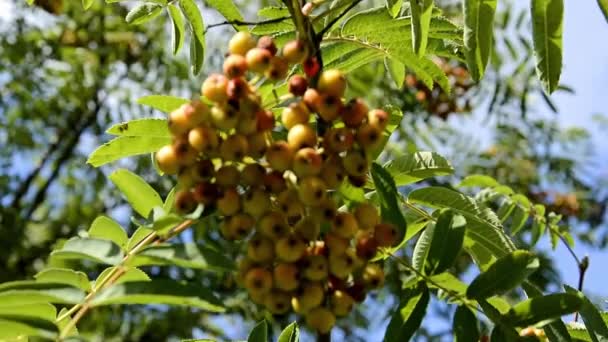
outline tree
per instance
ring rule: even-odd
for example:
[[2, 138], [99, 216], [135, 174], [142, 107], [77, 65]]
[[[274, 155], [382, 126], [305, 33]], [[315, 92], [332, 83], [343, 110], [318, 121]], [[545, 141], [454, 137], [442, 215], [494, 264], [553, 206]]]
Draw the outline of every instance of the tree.
[[[560, 217], [531, 201], [529, 179], [514, 190], [487, 175], [469, 175], [457, 186], [439, 183], [431, 177], [455, 172], [449, 161], [435, 153], [417, 151], [404, 130], [401, 113], [416, 104], [410, 101], [372, 112], [364, 129], [356, 119], [361, 103], [348, 103], [355, 123], [342, 122], [356, 128], [357, 151], [338, 156], [351, 179], [333, 187], [337, 204], [354, 210], [356, 226], [374, 217], [374, 206], [379, 206], [383, 224], [373, 223], [374, 236], [357, 236], [357, 258], [378, 260], [353, 275], [370, 288], [383, 282], [383, 264], [393, 288], [386, 292], [399, 302], [385, 336], [388, 341], [411, 338], [423, 319], [431, 294], [458, 308], [454, 317], [454, 335], [470, 339], [478, 328], [475, 310], [484, 315], [483, 323], [492, 325], [492, 338], [516, 339], [528, 325], [553, 320], [543, 328], [552, 340], [569, 335], [559, 316], [576, 311], [581, 312], [591, 338], [604, 338], [606, 328], [594, 306], [577, 290], [543, 296], [536, 277], [527, 277], [539, 268], [539, 257], [514, 246], [525, 246], [517, 234], [526, 226], [538, 236], [546, 232], [556, 239], [568, 240], [568, 232], [559, 227]], [[57, 243], [47, 266], [33, 281], [4, 283], [0, 289], [7, 303], [1, 317], [7, 336], [30, 335], [63, 338], [74, 333], [76, 324], [95, 308], [112, 304], [183, 304], [209, 312], [230, 311], [259, 318], [260, 309], [234, 288], [234, 260], [248, 247], [248, 256], [262, 262], [264, 238], [253, 238], [246, 243], [232, 242], [247, 217], [234, 222], [229, 201], [215, 201], [215, 183], [197, 180], [194, 194], [186, 190], [193, 181], [182, 172], [175, 190], [147, 184], [142, 177], [120, 168], [108, 176], [135, 211], [133, 223], [137, 228], [128, 238], [123, 227], [107, 217], [97, 217], [86, 235]], [[444, 117], [454, 111], [450, 103], [443, 100], [450, 92], [450, 76], [461, 77], [464, 69], [441, 68], [427, 57], [433, 55], [457, 61], [466, 60], [473, 79], [481, 80], [492, 49], [492, 20], [495, 1], [464, 1], [464, 31], [435, 11], [432, 1], [411, 2], [408, 10], [399, 2], [362, 11], [360, 1], [340, 1], [317, 7], [286, 1], [283, 8], [264, 8], [259, 13], [267, 19], [248, 23], [231, 3], [209, 2], [227, 21], [205, 27], [199, 9], [193, 1], [180, 0], [179, 4], [147, 3], [135, 6], [126, 15], [127, 23], [144, 24], [165, 11], [171, 20], [174, 54], [182, 48], [184, 33], [189, 28], [192, 72], [199, 73], [204, 61], [206, 29], [228, 25], [260, 35], [273, 34], [275, 39], [257, 41], [263, 47], [245, 61], [245, 68], [263, 70], [276, 43], [282, 49], [284, 59], [296, 62], [294, 72], [305, 73], [314, 92], [303, 100], [318, 116], [314, 126], [319, 136], [339, 138], [340, 144], [348, 140], [348, 132], [330, 127], [345, 84], [341, 73], [347, 73], [350, 87], [365, 92], [366, 87], [354, 82], [386, 67], [397, 87], [380, 84], [375, 88], [402, 94], [404, 80], [427, 96], [434, 96], [433, 84], [439, 85], [438, 102], [428, 99], [426, 110]], [[225, 79], [210, 75], [205, 99], [216, 103], [211, 110], [203, 103], [166, 95], [145, 96], [138, 102], [169, 114], [171, 125], [157, 119], [132, 120], [112, 126], [107, 133], [117, 136], [91, 153], [87, 162], [96, 167], [129, 156], [157, 151], [155, 166], [158, 172], [175, 173], [173, 154], [182, 151], [177, 160], [192, 158], [187, 149], [165, 148], [173, 136], [179, 145], [182, 131], [191, 129], [191, 114], [212, 120], [215, 128], [229, 132], [237, 124], [221, 106]], [[75, 80], [93, 78], [92, 85], [74, 92], [74, 100], [91, 91], [94, 95], [82, 106], [87, 114], [64, 126], [66, 134], [76, 127], [74, 137], [50, 145], [48, 156], [62, 149], [48, 178], [28, 203], [23, 198], [47, 161], [41, 163], [12, 194], [13, 210], [3, 211], [3, 227], [7, 216], [28, 223], [85, 129], [96, 123], [106, 91], [102, 91], [114, 62], [142, 63], [142, 80], [156, 65], [129, 53], [115, 57], [110, 50], [87, 70], [71, 75]], [[539, 77], [547, 91], [557, 90], [561, 63], [561, 2], [533, 1], [533, 32]], [[316, 134], [300, 124], [298, 131], [290, 129], [286, 142], [307, 151], [297, 153], [306, 163], [296, 166], [281, 167], [290, 150], [277, 142], [275, 158], [266, 153], [266, 160], [275, 171], [291, 169], [299, 179], [298, 199], [287, 198], [287, 208], [298, 202], [315, 209], [322, 187], [316, 178], [306, 178], [318, 157], [309, 138]], [[263, 107], [281, 113], [290, 101], [288, 91], [297, 96], [305, 91], [287, 87], [284, 60], [269, 58], [272, 72], [256, 82]], [[328, 282], [333, 311], [317, 308], [304, 320], [319, 331], [319, 339], [325, 339], [337, 307], [361, 296], [363, 283], [343, 284], [335, 279]], [[242, 202], [246, 214], [255, 217], [265, 196], [253, 188], [261, 179], [253, 167], [233, 194], [238, 202], [241, 190], [249, 189]], [[226, 134], [219, 150], [207, 155], [220, 160], [241, 159], [245, 142]], [[472, 258], [482, 272], [468, 285], [446, 270], [465, 267], [453, 261]], [[338, 236], [334, 243], [351, 236], [352, 216], [343, 210], [333, 221], [331, 233]], [[267, 280], [266, 270], [240, 263], [243, 283], [258, 286]], [[352, 260], [336, 252], [328, 257], [331, 274], [339, 278]], [[409, 146], [408, 153], [379, 152], [392, 132]], [[255, 110], [254, 129], [271, 130], [272, 112]], [[275, 252], [289, 262], [301, 242], [287, 239], [288, 248]], [[243, 71], [238, 58], [233, 58], [224, 73], [237, 80]], [[263, 301], [270, 311], [283, 312], [281, 295]], [[144, 330], [128, 328], [133, 339], [163, 339]], [[95, 41], [84, 40], [91, 49], [109, 43], [103, 28]], [[199, 131], [201, 139], [191, 139], [187, 139], [192, 147], [206, 146], [209, 131]], [[266, 320], [256, 326], [251, 338], [266, 339]], [[18, 96], [31, 97], [30, 91], [9, 94], [18, 104], [31, 105]], [[231, 90], [239, 100], [244, 86], [230, 80]], [[512, 289], [521, 285], [531, 299], [521, 300]], [[176, 317], [207, 317], [196, 312], [175, 311]], [[298, 335], [298, 326], [292, 323], [284, 331], [284, 336]], [[160, 92], [180, 93], [178, 84], [167, 84]], [[294, 295], [296, 311], [310, 295]], [[96, 9], [105, 13], [116, 5], [95, 4]], [[510, 149], [505, 160], [512, 161], [521, 151]], [[82, 22], [104, 27], [105, 15], [101, 19]], [[291, 316], [277, 316], [275, 321], [285, 326]], [[274, 140], [284, 139], [285, 131], [273, 130]], [[193, 237], [174, 242], [192, 227]], [[176, 335], [185, 335], [193, 326], [186, 323]], [[227, 184], [231, 184], [229, 168], [221, 170]], [[338, 174], [335, 170], [323, 175], [325, 183]], [[455, 189], [474, 188], [473, 197]], [[416, 240], [413, 255], [407, 246], [409, 240]], [[515, 129], [505, 127], [505, 137], [511, 138]], [[249, 44], [246, 33], [235, 44]], [[74, 33], [65, 33], [67, 43], [74, 42]], [[151, 178], [143, 162], [139, 173]], [[454, 87], [466, 90], [468, 84], [458, 81]], [[22, 117], [28, 110], [19, 109], [13, 117]], [[524, 107], [528, 85], [521, 89]], [[110, 264], [102, 273], [95, 264]], [[61, 7], [38, 4], [55, 12]], [[370, 177], [363, 171], [372, 160]], [[487, 159], [500, 162], [500, 158], [487, 153]], [[570, 328], [573, 337], [586, 333]], [[333, 250], [327, 233], [322, 240]], [[249, 132], [246, 123], [236, 129]], [[505, 293], [518, 302], [512, 306]], [[173, 315], [162, 312], [160, 321]], [[21, 303], [23, 310], [15, 308], [11, 303]], [[233, 56], [241, 48], [230, 47]], [[323, 148], [341, 150], [324, 143]], [[257, 300], [249, 285], [251, 300]], [[79, 329], [96, 330], [84, 324]], [[53, 310], [64, 307], [57, 316]]]

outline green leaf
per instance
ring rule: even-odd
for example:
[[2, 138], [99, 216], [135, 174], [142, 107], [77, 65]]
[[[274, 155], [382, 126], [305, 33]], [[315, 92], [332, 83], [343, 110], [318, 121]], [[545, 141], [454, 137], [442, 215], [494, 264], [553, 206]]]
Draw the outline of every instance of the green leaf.
[[339, 193], [346, 199], [350, 201], [359, 202], [365, 202], [365, 192], [363, 188], [355, 187], [350, 182], [344, 181], [346, 182], [342, 182], [338, 189]]
[[397, 88], [400, 89], [402, 88], [404, 83], [406, 72], [405, 67], [402, 63], [397, 60], [385, 57], [384, 61], [386, 69], [387, 69], [392, 80], [394, 81]]
[[171, 138], [172, 136], [168, 128], [168, 124], [166, 119], [144, 118], [146, 119], [138, 119], [116, 124], [110, 127], [105, 133], [118, 136], [144, 136], [164, 138]]
[[464, 0], [464, 34], [465, 54], [469, 71], [472, 77], [475, 81], [479, 81], [483, 76], [493, 48], [493, 24], [497, 0]]
[[[474, 300], [468, 299], [466, 297], [467, 284], [464, 283], [449, 272], [445, 272], [429, 277], [433, 281], [428, 283], [429, 287], [441, 290], [438, 294], [438, 298], [448, 298], [450, 303], [466, 304], [473, 308], [477, 306]], [[511, 307], [507, 301], [501, 297], [495, 296], [486, 300], [493, 307], [501, 313], [506, 313]]]
[[43, 283], [31, 280], [26, 281], [16, 281], [0, 284], [0, 306], [13, 306], [20, 305], [53, 303], [72, 304], [80, 303], [84, 298], [85, 295], [83, 291], [77, 288], [63, 284], [51, 283]]
[[156, 152], [162, 147], [172, 142], [170, 137], [139, 136], [120, 136], [100, 146], [90, 154], [87, 163], [95, 167], [96, 167], [127, 157]]
[[483, 188], [490, 187], [495, 187], [500, 185], [493, 177], [485, 175], [476, 174], [470, 175], [464, 178], [456, 187], [478, 187]]
[[502, 294], [512, 289], [521, 283], [532, 273], [539, 267], [539, 260], [535, 255], [527, 251], [521, 250], [517, 250], [499, 259], [489, 267], [486, 271], [481, 273], [472, 281], [467, 290], [466, 294], [468, 298], [477, 299], [482, 299], [497, 295]]
[[564, 9], [563, 0], [532, 0], [531, 10], [532, 18], [533, 44], [536, 57], [536, 65], [537, 73], [547, 93], [552, 93], [558, 86], [562, 65], [562, 45], [563, 15]]
[[572, 313], [578, 310], [582, 304], [582, 300], [578, 295], [566, 293], [557, 293], [539, 297], [534, 297], [523, 301], [513, 306], [506, 316], [509, 322], [514, 325], [523, 327], [535, 324], [542, 324], [558, 318], [564, 315]]
[[126, 16], [126, 23], [133, 25], [137, 25], [142, 24], [158, 16], [161, 12], [163, 7], [161, 5], [152, 3], [142, 3], [132, 8]]
[[183, 13], [190, 25], [191, 38], [190, 47], [190, 56], [193, 74], [196, 75], [201, 71], [204, 60], [205, 40], [205, 30], [202, 16], [194, 0], [181, 0], [179, 3]]
[[386, 6], [389, 12], [393, 18], [399, 16], [403, 4], [403, 0], [386, 0]]
[[608, 0], [597, 0], [598, 5], [604, 16], [607, 22], [608, 20]]
[[110, 179], [118, 188], [122, 192], [126, 199], [136, 212], [139, 214], [146, 219], [154, 207], [163, 207], [163, 202], [160, 196], [147, 182], [137, 175], [125, 169], [118, 169], [108, 176]]
[[299, 333], [300, 335], [299, 328], [296, 321], [288, 325], [281, 333], [278, 338], [277, 342], [298, 342], [299, 340]]
[[417, 241], [413, 251], [412, 260], [412, 266], [420, 272], [424, 272], [424, 267], [429, 254], [430, 248], [434, 233], [435, 227], [435, 223], [432, 221], [422, 233]]
[[151, 229], [143, 226], [139, 226], [129, 239], [128, 243], [127, 244], [127, 251], [131, 251], [134, 248], [145, 238], [150, 234], [154, 232], [155, 231]]
[[599, 342], [608, 341], [608, 327], [606, 321], [602, 319], [602, 316], [596, 306], [582, 293], [567, 285], [563, 285], [567, 293], [574, 295], [581, 299], [581, 304], [579, 312], [584, 322], [588, 332], [593, 342]]
[[155, 279], [155, 280], [139, 282], [128, 282], [111, 286], [100, 291], [96, 297], [89, 303], [94, 307], [105, 305], [118, 304], [153, 304], [184, 305], [214, 312], [223, 312], [224, 309], [220, 300], [212, 293], [208, 287], [192, 284], [186, 284], [167, 279]]
[[16, 305], [12, 306], [8, 306], [0, 305], [0, 316], [5, 316], [10, 315], [16, 317], [23, 317], [38, 318], [50, 321], [54, 320], [56, 316], [56, 307], [49, 303], [35, 303], [37, 304]]
[[147, 247], [131, 259], [129, 265], [133, 266], [154, 265], [172, 265], [196, 269], [207, 269], [223, 271], [231, 271], [235, 269], [234, 261], [228, 258], [222, 253], [207, 247], [193, 243], [187, 243], [185, 244], [168, 244], [156, 245]]
[[445, 209], [440, 212], [433, 230], [432, 238], [426, 262], [426, 267], [424, 267], [426, 274], [433, 274], [440, 273], [448, 269], [456, 259], [462, 248], [465, 231], [466, 220], [460, 215], [455, 216], [452, 210]]
[[425, 55], [428, 38], [429, 29], [433, 7], [433, 0], [409, 0], [412, 17], [412, 23], [413, 49], [416, 54], [421, 57]]
[[178, 7], [170, 3], [167, 7], [168, 12], [171, 19], [173, 29], [172, 34], [172, 40], [173, 54], [176, 55], [179, 51], [183, 45], [185, 35], [184, 32], [184, 27], [185, 25], [182, 13], [181, 12]]
[[61, 268], [48, 268], [36, 274], [34, 277], [38, 282], [55, 283], [68, 285], [76, 287], [81, 289], [85, 291], [91, 291], [91, 285], [88, 278], [86, 274], [82, 272], [69, 269]]
[[453, 320], [453, 326], [454, 342], [478, 342], [480, 337], [477, 319], [474, 313], [470, 311], [468, 307], [460, 305], [462, 306], [458, 306], [455, 312]]
[[401, 302], [397, 311], [393, 314], [385, 333], [384, 342], [394, 342], [409, 341], [410, 339], [420, 327], [428, 305], [430, 297], [428, 288], [424, 282], [420, 282], [406, 289], [401, 296]]
[[92, 5], [94, 1], [95, 0], [82, 0], [82, 5], [84, 9], [84, 10], [88, 10]]
[[94, 262], [103, 264], [116, 265], [120, 263], [124, 256], [122, 251], [118, 245], [108, 240], [103, 239], [81, 238], [76, 237], [66, 241], [62, 248], [51, 253], [51, 257], [60, 259], [79, 260], [89, 260]]
[[180, 106], [189, 102], [189, 100], [183, 98], [166, 95], [149, 95], [139, 98], [137, 101], [137, 103], [142, 105], [149, 106], [160, 111], [165, 113], [169, 113], [174, 110], [179, 108]]
[[93, 238], [106, 239], [111, 241], [118, 245], [121, 249], [125, 249], [128, 241], [128, 237], [125, 231], [117, 222], [110, 218], [102, 215], [97, 217], [93, 222], [90, 227], [88, 231], [89, 237]]
[[397, 186], [402, 186], [417, 182], [427, 178], [453, 174], [454, 170], [451, 164], [445, 158], [434, 152], [427, 152], [420, 151], [416, 152], [400, 155], [384, 164], [385, 169], [392, 175]]
[[268, 325], [266, 321], [267, 320], [262, 320], [252, 329], [248, 337], [247, 342], [267, 342], [268, 340]]
[[[572, 340], [565, 325], [561, 319], [556, 319], [542, 327], [550, 341], [556, 341], [571, 342]], [[539, 288], [527, 281], [522, 284], [522, 286], [526, 293], [530, 297], [542, 297], [543, 295], [542, 291]]]
[[399, 203], [400, 194], [397, 189], [394, 181], [388, 172], [380, 165], [376, 163], [373, 163], [371, 169], [372, 178], [376, 188], [380, 203], [381, 214], [384, 220], [393, 224], [399, 232], [401, 238], [407, 233], [407, 223], [400, 208]]
[[[143, 271], [135, 267], [124, 267], [125, 271], [114, 283], [114, 285], [129, 282], [134, 282], [151, 281], [150, 277]], [[93, 286], [95, 290], [99, 290], [99, 286], [105, 282], [105, 279], [111, 276], [116, 266], [105, 268], [97, 278]]]
[[[215, 9], [228, 21], [243, 21], [243, 18], [238, 8], [233, 1], [219, 0], [206, 0], [205, 4]], [[239, 25], [232, 25], [235, 29], [239, 30]], [[247, 28], [244, 25], [243, 28]]]
[[57, 326], [51, 321], [38, 318], [32, 318], [14, 317], [10, 315], [0, 315], [0, 337], [3, 341], [25, 336], [32, 337], [37, 336], [54, 340], [59, 332]]

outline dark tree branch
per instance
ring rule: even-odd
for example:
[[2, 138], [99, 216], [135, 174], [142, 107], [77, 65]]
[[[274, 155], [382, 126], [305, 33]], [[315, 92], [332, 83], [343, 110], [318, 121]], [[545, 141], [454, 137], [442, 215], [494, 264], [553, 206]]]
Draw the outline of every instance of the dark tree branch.
[[362, 0], [355, 0], [342, 12], [336, 17], [331, 21], [322, 29], [317, 33], [317, 40], [321, 41], [322, 38], [324, 34], [328, 32], [332, 27], [334, 25], [341, 19], [352, 9], [362, 2]]
[[237, 20], [229, 20], [218, 23], [211, 24], [209, 25], [204, 29], [206, 33], [209, 29], [221, 26], [230, 25], [241, 25], [248, 26], [259, 25], [263, 25], [281, 22], [287, 20], [291, 18], [290, 16], [284, 16], [286, 17], [282, 17], [265, 20], [263, 21], [253, 22]]

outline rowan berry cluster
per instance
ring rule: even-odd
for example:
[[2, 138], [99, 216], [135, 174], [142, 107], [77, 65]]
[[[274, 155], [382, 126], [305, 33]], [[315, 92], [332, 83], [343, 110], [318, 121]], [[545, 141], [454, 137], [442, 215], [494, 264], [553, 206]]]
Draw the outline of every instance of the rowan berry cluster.
[[[212, 74], [202, 84], [202, 94], [211, 104], [194, 100], [169, 114], [169, 128], [174, 137], [173, 143], [160, 149], [156, 155], [157, 166], [165, 173], [178, 175], [179, 190], [175, 204], [177, 211], [187, 213], [200, 203], [215, 207], [222, 218], [221, 233], [225, 239], [243, 241], [246, 251], [239, 265], [237, 280], [248, 292], [252, 301], [264, 306], [273, 314], [285, 314], [292, 311], [305, 315], [307, 325], [325, 334], [335, 324], [336, 316], [348, 315], [355, 303], [364, 300], [367, 291], [383, 286], [384, 274], [381, 265], [369, 261], [376, 255], [378, 248], [395, 245], [399, 237], [394, 225], [382, 222], [377, 208], [368, 203], [361, 203], [348, 210], [338, 210], [340, 203], [336, 191], [345, 180], [360, 188], [366, 183], [369, 164], [369, 151], [378, 145], [388, 121], [388, 113], [378, 109], [369, 110], [364, 101], [358, 98], [343, 102], [347, 81], [339, 70], [320, 71], [315, 59], [308, 56], [308, 47], [301, 41], [295, 40], [286, 44], [280, 53], [270, 37], [262, 37], [256, 41], [249, 33], [239, 32], [229, 42], [229, 53], [223, 65], [223, 74]], [[274, 113], [263, 107], [255, 86], [246, 80], [247, 75], [263, 76], [271, 80], [285, 80], [290, 65], [302, 64], [306, 76], [296, 74], [287, 81], [292, 102], [281, 110], [280, 124], [275, 124]], [[286, 132], [286, 139], [273, 139], [273, 133]], [[315, 88], [309, 86], [310, 77], [319, 78]], [[316, 125], [322, 124], [326, 131], [319, 137]]]

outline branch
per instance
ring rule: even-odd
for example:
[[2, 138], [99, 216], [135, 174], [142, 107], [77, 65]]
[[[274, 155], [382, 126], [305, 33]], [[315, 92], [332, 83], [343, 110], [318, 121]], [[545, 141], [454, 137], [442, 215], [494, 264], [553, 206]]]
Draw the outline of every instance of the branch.
[[317, 35], [316, 39], [320, 41], [324, 34], [331, 29], [332, 26], [334, 25], [341, 19], [352, 9], [359, 4], [363, 0], [355, 0], [342, 12], [325, 26], [322, 30], [318, 32]]
[[254, 22], [245, 21], [239, 20], [227, 20], [222, 22], [211, 24], [206, 27], [204, 31], [206, 33], [209, 29], [221, 26], [230, 25], [243, 25], [250, 26], [259, 25], [263, 25], [281, 22], [285, 20], [287, 20], [291, 18], [290, 16], [285, 16], [283, 17], [275, 18], [262, 21]]

